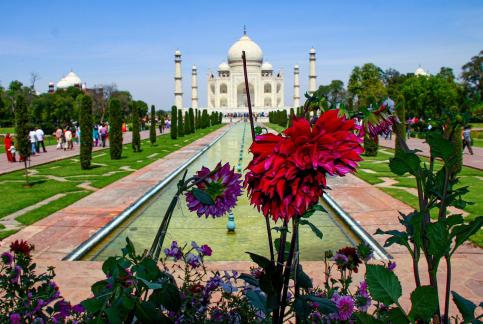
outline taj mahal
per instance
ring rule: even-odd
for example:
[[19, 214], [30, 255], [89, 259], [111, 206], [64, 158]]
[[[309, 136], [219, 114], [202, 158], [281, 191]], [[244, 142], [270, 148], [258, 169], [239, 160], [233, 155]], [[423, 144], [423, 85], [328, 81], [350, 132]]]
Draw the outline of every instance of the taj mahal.
[[[242, 37], [229, 48], [226, 61], [219, 64], [216, 74], [209, 72], [207, 80], [207, 105], [203, 108], [229, 113], [247, 113], [247, 100], [242, 58], [242, 51], [245, 51], [248, 80], [252, 108], [255, 113], [267, 113], [274, 110], [300, 106], [300, 86], [299, 65], [294, 66], [293, 102], [286, 106], [284, 98], [285, 94], [284, 75], [280, 70], [275, 72], [273, 66], [268, 61], [264, 61], [263, 52], [260, 46], [249, 37], [245, 30]], [[174, 104], [178, 107], [187, 108], [183, 103], [181, 57], [181, 51], [175, 50], [175, 100]], [[316, 89], [316, 51], [312, 47], [309, 52], [309, 73], [308, 92], [313, 93]], [[198, 74], [197, 67], [193, 65], [191, 71], [191, 108], [201, 108], [198, 97]]]

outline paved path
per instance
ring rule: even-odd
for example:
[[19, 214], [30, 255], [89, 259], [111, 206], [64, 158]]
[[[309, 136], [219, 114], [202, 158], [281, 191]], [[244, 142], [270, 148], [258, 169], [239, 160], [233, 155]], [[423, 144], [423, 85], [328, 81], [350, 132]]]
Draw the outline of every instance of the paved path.
[[[79, 155], [80, 145], [74, 143], [74, 149], [69, 151], [57, 150], [55, 145], [51, 145], [46, 147], [47, 153], [41, 153], [30, 157], [30, 166], [34, 166], [68, 158]], [[24, 165], [23, 163], [12, 163], [7, 161], [6, 153], [2, 153], [0, 156], [0, 174], [8, 173], [14, 171], [18, 170], [23, 169]], [[131, 143], [132, 139], [132, 132], [127, 132], [123, 134], [123, 144]], [[141, 131], [141, 140], [149, 138], [149, 130]], [[103, 149], [102, 147], [93, 147], [93, 151], [97, 151]], [[157, 130], [157, 135], [160, 135], [158, 128]], [[109, 143], [107, 142], [107, 148]], [[18, 153], [17, 156], [18, 159]]]
[[[463, 164], [466, 166], [472, 167], [483, 171], [483, 148], [476, 147], [472, 147], [474, 155], [470, 155], [467, 149], [465, 149], [463, 159]], [[409, 148], [421, 150], [420, 155], [424, 156], [429, 157], [429, 146], [425, 143], [423, 139], [411, 138], [407, 141]], [[379, 144], [384, 147], [391, 148], [395, 148], [395, 136], [392, 137], [392, 140], [386, 140], [380, 136], [379, 139]]]

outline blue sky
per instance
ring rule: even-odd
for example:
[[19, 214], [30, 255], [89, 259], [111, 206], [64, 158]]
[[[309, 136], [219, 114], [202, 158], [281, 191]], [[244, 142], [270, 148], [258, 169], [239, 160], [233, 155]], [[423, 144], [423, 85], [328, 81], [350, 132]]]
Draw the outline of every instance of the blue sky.
[[216, 71], [217, 65], [226, 59], [228, 48], [242, 35], [243, 25], [247, 26], [248, 35], [262, 47], [264, 58], [285, 73], [285, 100], [287, 105], [292, 104], [293, 88], [293, 64], [299, 64], [301, 69], [301, 90], [306, 91], [308, 67], [308, 51], [312, 45], [317, 49], [317, 84], [324, 84], [338, 78], [346, 83], [353, 67], [372, 61], [384, 69], [392, 67], [402, 72], [414, 72], [420, 63], [428, 72], [436, 73], [442, 65], [452, 67], [459, 75], [461, 66], [483, 49], [483, 1], [324, 1], [107, 1], [0, 1], [0, 82], [5, 87], [14, 78], [28, 84], [31, 71], [41, 76], [36, 88], [41, 92], [46, 91], [49, 80], [56, 82], [72, 68], [87, 85], [116, 83], [118, 88], [128, 90], [136, 97], [165, 110], [174, 103], [174, 51], [178, 48], [183, 52], [183, 77], [184, 103], [190, 103], [190, 69], [193, 64], [198, 65], [200, 105], [206, 106], [206, 78], [210, 69]]

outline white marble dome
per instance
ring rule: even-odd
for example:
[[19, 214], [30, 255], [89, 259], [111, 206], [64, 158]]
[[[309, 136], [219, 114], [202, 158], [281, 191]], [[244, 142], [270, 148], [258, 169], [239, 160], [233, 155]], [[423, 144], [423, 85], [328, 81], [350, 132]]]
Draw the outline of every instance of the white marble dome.
[[75, 86], [80, 86], [82, 83], [81, 79], [72, 71], [71, 71], [63, 78], [57, 83], [57, 88], [59, 88], [63, 89]]
[[218, 71], [222, 72], [226, 71], [230, 71], [230, 67], [229, 66], [226, 62], [222, 62], [218, 67]]
[[415, 72], [415, 75], [418, 76], [426, 76], [430, 75], [423, 69], [424, 68], [418, 67]]
[[261, 71], [272, 71], [273, 69], [273, 68], [272, 64], [268, 62], [264, 62], [262, 65], [261, 69], [263, 70]]
[[245, 51], [246, 60], [250, 62], [255, 62], [261, 64], [263, 61], [263, 53], [259, 45], [254, 42], [245, 34], [241, 37], [239, 41], [235, 42], [230, 48], [228, 52], [228, 64], [241, 61], [242, 51]]

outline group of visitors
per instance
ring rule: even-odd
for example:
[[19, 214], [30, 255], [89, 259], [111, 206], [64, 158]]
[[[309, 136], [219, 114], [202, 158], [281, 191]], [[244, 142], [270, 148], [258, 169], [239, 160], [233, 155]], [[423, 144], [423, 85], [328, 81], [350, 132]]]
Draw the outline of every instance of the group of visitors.
[[56, 145], [57, 150], [74, 150], [74, 140], [78, 145], [80, 136], [80, 128], [77, 126], [68, 126], [64, 128], [58, 127], [54, 134], [55, 138], [56, 138], [57, 146]]
[[96, 147], [100, 146], [105, 147], [106, 147], [106, 141], [108, 137], [108, 125], [104, 124], [95, 125], [92, 130], [93, 144]]

